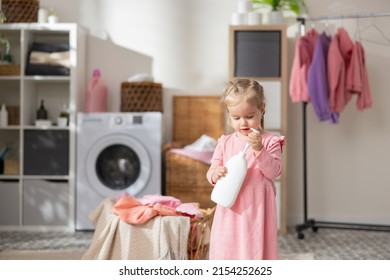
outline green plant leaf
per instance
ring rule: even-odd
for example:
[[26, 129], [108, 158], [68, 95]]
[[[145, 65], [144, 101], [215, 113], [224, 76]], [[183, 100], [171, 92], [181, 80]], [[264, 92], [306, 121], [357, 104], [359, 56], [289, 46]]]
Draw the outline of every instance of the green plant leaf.
[[306, 10], [306, 5], [304, 0], [252, 0], [253, 5], [255, 10], [257, 10], [262, 7], [265, 6], [269, 6], [273, 11], [284, 10], [289, 10], [293, 12], [298, 16], [301, 9], [301, 8], [305, 8]]

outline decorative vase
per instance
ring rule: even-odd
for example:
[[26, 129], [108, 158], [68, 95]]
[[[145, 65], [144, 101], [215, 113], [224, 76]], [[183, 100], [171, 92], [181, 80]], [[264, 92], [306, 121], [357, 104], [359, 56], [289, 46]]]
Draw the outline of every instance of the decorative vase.
[[262, 23], [262, 14], [258, 12], [249, 12], [251, 13], [247, 13], [247, 24], [250, 25], [261, 25]]
[[283, 23], [283, 15], [282, 11], [271, 11], [269, 14], [269, 24], [272, 25], [282, 25]]

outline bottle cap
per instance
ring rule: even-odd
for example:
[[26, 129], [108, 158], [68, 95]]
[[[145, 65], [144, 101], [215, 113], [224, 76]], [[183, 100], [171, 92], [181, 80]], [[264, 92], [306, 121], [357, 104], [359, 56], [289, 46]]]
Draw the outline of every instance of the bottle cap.
[[100, 69], [96, 68], [93, 70], [93, 77], [97, 78], [100, 77], [101, 74]]

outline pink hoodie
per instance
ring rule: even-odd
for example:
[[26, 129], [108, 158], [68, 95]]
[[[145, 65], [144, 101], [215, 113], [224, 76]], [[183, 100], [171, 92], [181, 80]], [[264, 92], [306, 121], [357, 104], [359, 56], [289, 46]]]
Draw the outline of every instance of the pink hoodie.
[[305, 35], [299, 38], [296, 44], [295, 53], [291, 71], [289, 88], [290, 92], [290, 96], [293, 102], [309, 102], [309, 97], [307, 85], [307, 76], [308, 70], [312, 61], [315, 46], [318, 36], [318, 32], [314, 29], [310, 29]]
[[347, 32], [344, 28], [339, 28], [336, 33], [332, 38], [329, 48], [328, 55], [328, 69], [329, 95], [329, 104], [331, 112], [341, 112], [345, 107], [348, 103], [351, 98], [351, 93], [345, 88], [348, 83], [347, 78], [347, 70], [349, 67], [351, 62], [353, 43], [349, 36]]
[[360, 42], [356, 42], [353, 47], [352, 57], [350, 66], [347, 72], [347, 82], [346, 87], [350, 92], [358, 95], [356, 104], [357, 108], [361, 111], [372, 106], [372, 101], [371, 94], [367, 72], [365, 61], [365, 55], [363, 47]]

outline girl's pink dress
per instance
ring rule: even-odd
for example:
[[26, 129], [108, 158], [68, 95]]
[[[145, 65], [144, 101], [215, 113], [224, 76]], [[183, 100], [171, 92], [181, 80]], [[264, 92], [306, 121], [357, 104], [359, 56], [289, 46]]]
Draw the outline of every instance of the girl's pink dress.
[[[282, 169], [281, 155], [285, 137], [266, 133], [263, 134], [263, 148], [257, 158], [254, 152], [250, 147], [247, 153], [248, 170], [240, 191], [234, 204], [230, 209], [217, 205], [211, 231], [209, 259], [226, 260], [243, 259], [245, 260], [278, 259], [277, 232], [276, 191], [274, 181], [281, 173]], [[232, 156], [243, 150], [248, 141], [233, 134], [221, 136], [214, 152], [210, 168], [207, 173], [207, 179], [211, 184], [211, 176], [215, 168], [220, 165], [224, 165]]]

